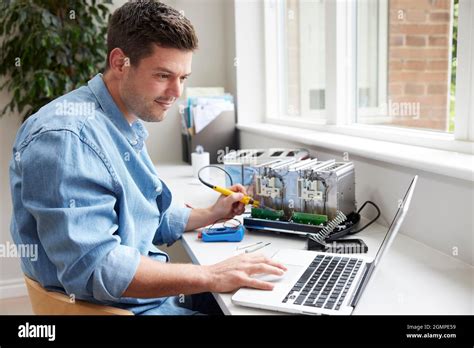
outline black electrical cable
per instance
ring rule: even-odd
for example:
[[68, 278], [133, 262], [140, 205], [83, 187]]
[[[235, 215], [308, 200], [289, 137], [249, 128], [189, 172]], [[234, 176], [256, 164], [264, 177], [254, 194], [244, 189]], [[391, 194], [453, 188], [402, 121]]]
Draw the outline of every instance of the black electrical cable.
[[[217, 186], [211, 184], [202, 179], [201, 175], [201, 171], [206, 168], [216, 168], [224, 172], [228, 177], [230, 181], [230, 185], [233, 186], [233, 180], [231, 176], [226, 170], [221, 167], [214, 165], [209, 165], [202, 167], [198, 172], [198, 178], [202, 184], [212, 189], [216, 189]], [[259, 207], [263, 209], [270, 210], [274, 211], [274, 209], [266, 206], [260, 202]], [[254, 201], [253, 198], [250, 198], [250, 202], [247, 204], [249, 204], [253, 205]]]
[[211, 188], [214, 188], [214, 185], [211, 184], [202, 179], [201, 174], [202, 170], [208, 168], [216, 168], [222, 171], [227, 175], [230, 180], [230, 184], [231, 186], [233, 185], [233, 181], [231, 175], [224, 169], [223, 168], [216, 165], [208, 165], [201, 168], [198, 173], [198, 178], [202, 184], [203, 183], [206, 187], [207, 186]]
[[360, 213], [368, 203], [372, 205], [377, 211], [377, 216], [359, 230], [351, 231], [347, 234], [351, 234], [350, 235], [358, 233], [362, 231], [372, 224], [373, 223], [380, 217], [381, 213], [379, 208], [374, 202], [370, 201], [366, 201], [359, 209], [357, 212], [357, 214], [361, 214]]
[[[379, 207], [373, 202], [371, 201], [366, 201], [359, 209], [356, 213], [360, 215], [360, 212], [364, 209], [367, 204], [371, 204], [377, 211], [377, 216], [364, 226], [358, 230], [348, 232], [347, 235], [352, 235], [361, 232], [377, 220], [380, 216], [381, 215]], [[315, 236], [311, 234], [307, 234], [306, 237], [317, 243], [322, 247], [325, 247], [324, 240], [325, 239], [321, 240], [317, 239], [316, 236]]]
[[[236, 229], [240, 227], [242, 224], [243, 223], [239, 220], [234, 218], [230, 219], [220, 219], [216, 221], [211, 225], [207, 228], [210, 229], [211, 229], [218, 223], [224, 222], [223, 223], [223, 227]], [[230, 221], [235, 221], [239, 224], [231, 226], [226, 226], [226, 223]]]
[[[231, 175], [224, 169], [223, 168], [216, 165], [209, 165], [202, 167], [198, 172], [198, 178], [203, 185], [210, 187], [208, 188], [214, 189], [215, 186], [209, 183], [202, 179], [201, 174], [202, 170], [206, 169], [207, 168], [216, 168], [224, 172], [228, 177], [230, 181], [231, 186], [233, 185], [233, 181]], [[226, 220], [227, 219], [218, 219], [209, 227], [211, 228], [218, 222]], [[240, 225], [241, 223], [240, 221], [233, 218], [229, 220], [235, 220], [239, 222]], [[239, 226], [235, 227], [236, 228]]]

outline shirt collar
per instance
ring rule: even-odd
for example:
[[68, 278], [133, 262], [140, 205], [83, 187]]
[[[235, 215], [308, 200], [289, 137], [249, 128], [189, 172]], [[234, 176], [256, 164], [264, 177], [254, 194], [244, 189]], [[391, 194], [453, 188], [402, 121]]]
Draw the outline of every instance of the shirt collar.
[[130, 125], [110, 94], [103, 80], [103, 76], [99, 73], [88, 82], [89, 87], [97, 99], [104, 112], [119, 130], [127, 139], [130, 144], [137, 150], [139, 151], [144, 147], [144, 142], [148, 136], [148, 133], [139, 119]]

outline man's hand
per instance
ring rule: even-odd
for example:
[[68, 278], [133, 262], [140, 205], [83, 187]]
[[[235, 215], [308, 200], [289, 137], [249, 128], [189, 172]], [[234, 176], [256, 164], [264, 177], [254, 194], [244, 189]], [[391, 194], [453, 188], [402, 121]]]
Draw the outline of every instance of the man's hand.
[[284, 265], [269, 258], [261, 254], [255, 254], [251, 253], [236, 256], [225, 260], [219, 263], [209, 266], [203, 266], [207, 274], [209, 280], [208, 291], [224, 293], [234, 291], [242, 287], [249, 287], [264, 290], [273, 290], [274, 284], [267, 282], [251, 277], [252, 275], [261, 274], [270, 274], [282, 276], [287, 269]]
[[230, 219], [237, 215], [243, 214], [245, 210], [245, 205], [239, 201], [247, 194], [245, 189], [240, 183], [227, 188], [235, 192], [229, 196], [221, 195], [213, 205], [207, 208], [201, 209], [193, 209], [191, 213], [185, 229], [185, 231], [190, 231], [215, 223], [220, 220], [224, 220]]
[[221, 195], [213, 206], [209, 207], [212, 213], [216, 220], [225, 219], [230, 219], [237, 215], [243, 214], [245, 210], [245, 205], [239, 201], [247, 194], [245, 187], [240, 184], [235, 184], [227, 189], [236, 192], [229, 196]]
[[281, 276], [287, 270], [285, 266], [260, 254], [251, 253], [235, 256], [213, 265], [205, 265], [201, 266], [189, 264], [176, 264], [160, 262], [145, 256], [141, 256], [139, 265], [134, 277], [122, 297], [151, 298], [192, 294], [204, 292], [218, 292], [222, 293], [234, 291], [242, 287], [248, 287], [271, 291], [275, 285], [252, 277], [252, 275], [263, 274], [270, 274]]

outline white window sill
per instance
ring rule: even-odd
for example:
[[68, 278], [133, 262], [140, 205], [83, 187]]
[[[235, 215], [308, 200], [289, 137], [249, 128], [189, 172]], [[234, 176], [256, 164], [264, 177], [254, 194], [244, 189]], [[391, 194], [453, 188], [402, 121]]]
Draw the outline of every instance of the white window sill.
[[343, 125], [332, 125], [326, 124], [326, 120], [303, 117], [294, 117], [282, 116], [277, 118], [273, 117], [267, 117], [267, 123], [278, 125], [318, 131], [324, 133], [333, 133], [394, 143], [410, 145], [417, 147], [423, 147], [451, 152], [459, 152], [474, 155], [474, 142], [455, 140], [454, 135], [448, 133], [433, 131], [390, 126], [384, 125], [359, 124]]
[[334, 133], [290, 127], [265, 123], [238, 123], [237, 128], [243, 131], [305, 144], [309, 146], [317, 146], [341, 152], [341, 157], [343, 152], [380, 161], [413, 168], [474, 182], [474, 155], [469, 154], [396, 143]]

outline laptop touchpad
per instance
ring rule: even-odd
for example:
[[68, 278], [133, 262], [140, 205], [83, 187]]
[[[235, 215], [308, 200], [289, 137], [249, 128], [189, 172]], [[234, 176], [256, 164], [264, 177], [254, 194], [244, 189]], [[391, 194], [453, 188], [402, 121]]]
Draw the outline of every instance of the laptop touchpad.
[[270, 274], [263, 274], [255, 276], [254, 278], [264, 281], [278, 284], [281, 283], [295, 282], [296, 281], [298, 276], [301, 274], [302, 266], [290, 265], [284, 265], [287, 267], [287, 271], [281, 276], [274, 275]]

